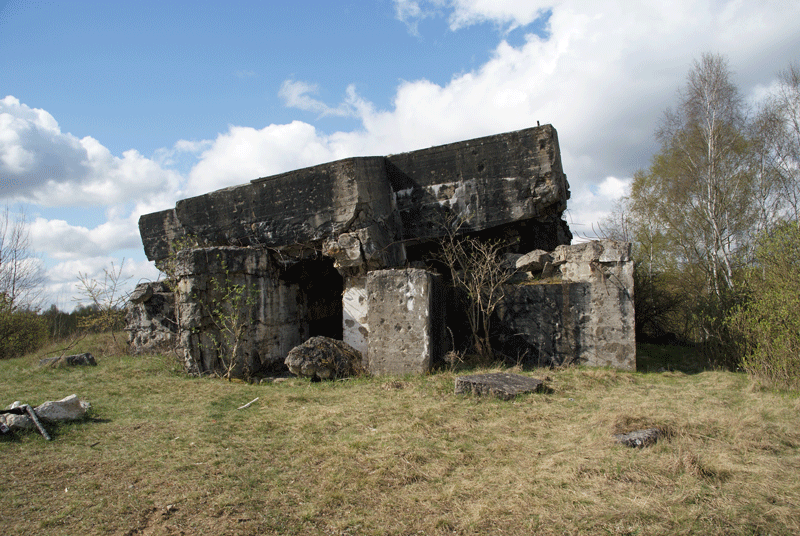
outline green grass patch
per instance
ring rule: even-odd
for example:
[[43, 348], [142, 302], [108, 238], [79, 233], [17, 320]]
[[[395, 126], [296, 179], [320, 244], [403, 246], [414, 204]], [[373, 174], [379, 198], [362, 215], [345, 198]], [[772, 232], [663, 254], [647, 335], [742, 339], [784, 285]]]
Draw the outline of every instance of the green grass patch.
[[[0, 514], [3, 532], [10, 534], [423, 534], [799, 534], [800, 482], [800, 434], [795, 423], [800, 404], [798, 395], [755, 389], [746, 375], [720, 371], [631, 373], [607, 369], [573, 368], [524, 372], [547, 381], [553, 392], [521, 396], [510, 402], [453, 395], [455, 374], [445, 372], [419, 377], [371, 378], [315, 383], [300, 379], [256, 385], [182, 375], [171, 356], [104, 356], [91, 368], [39, 369], [37, 356], [0, 361], [0, 389], [7, 404], [17, 399], [34, 404], [76, 393], [94, 405], [89, 420], [56, 427], [52, 443], [31, 432], [0, 443], [5, 462], [0, 494], [6, 507]], [[611, 434], [657, 425], [669, 436], [648, 449], [632, 450], [615, 444]], [[236, 408], [259, 397], [247, 410]]]

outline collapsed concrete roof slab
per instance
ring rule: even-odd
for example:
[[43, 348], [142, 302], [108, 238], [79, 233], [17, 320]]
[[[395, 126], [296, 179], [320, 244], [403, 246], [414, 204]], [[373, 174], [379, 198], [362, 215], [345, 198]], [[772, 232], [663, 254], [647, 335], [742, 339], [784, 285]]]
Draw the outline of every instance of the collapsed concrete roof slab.
[[[190, 237], [197, 246], [259, 245], [278, 249], [340, 240], [343, 234], [350, 233], [359, 240], [354, 247], [376, 251], [402, 241], [425, 240], [441, 235], [444, 218], [448, 214], [464, 222], [463, 232], [474, 232], [531, 220], [560, 226], [565, 236], [570, 233], [560, 218], [569, 197], [569, 187], [561, 166], [557, 132], [550, 124], [538, 127], [389, 156], [350, 158], [255, 180], [248, 183], [179, 201], [175, 208], [142, 216], [138, 224], [148, 260], [161, 261], [171, 253], [171, 244], [182, 237]], [[376, 266], [388, 267], [402, 262], [402, 256], [390, 255], [376, 260]]]

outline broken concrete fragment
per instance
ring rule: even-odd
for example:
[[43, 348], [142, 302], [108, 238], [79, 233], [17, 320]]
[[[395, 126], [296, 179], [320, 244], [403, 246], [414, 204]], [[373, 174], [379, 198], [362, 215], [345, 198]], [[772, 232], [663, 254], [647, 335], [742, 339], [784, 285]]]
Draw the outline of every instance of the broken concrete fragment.
[[40, 359], [39, 364], [41, 366], [48, 366], [54, 368], [73, 366], [96, 366], [97, 364], [93, 355], [87, 352], [87, 353], [65, 356], [53, 357]]
[[126, 311], [126, 327], [132, 352], [136, 354], [149, 353], [167, 352], [175, 348], [178, 337], [177, 333], [178, 329], [175, 311], [175, 296], [170, 286], [163, 281], [138, 284], [134, 292]]
[[369, 326], [368, 339], [369, 372], [373, 375], [404, 374], [421, 374], [427, 372], [436, 358], [443, 355], [445, 311], [443, 305], [444, 290], [441, 276], [422, 269], [409, 268], [401, 270], [381, 270], [369, 272], [366, 283], [368, 302], [367, 326]]
[[629, 447], [636, 448], [642, 448], [650, 446], [656, 443], [663, 435], [660, 429], [656, 428], [649, 428], [651, 429], [639, 430], [623, 434], [615, 434], [614, 437], [617, 442]]
[[[558, 366], [570, 364], [611, 367], [635, 371], [636, 365], [633, 265], [629, 253], [630, 244], [604, 240], [568, 246], [559, 246], [553, 254], [555, 267], [549, 263], [543, 268], [541, 284], [507, 285], [502, 305], [497, 311], [502, 332], [498, 337], [501, 351], [526, 366]], [[544, 276], [551, 273], [554, 277], [545, 281]]]
[[147, 301], [152, 297], [153, 293], [153, 286], [147, 283], [141, 283], [136, 286], [134, 290], [130, 295], [128, 299], [130, 303], [136, 304], [143, 303]]
[[0, 414], [0, 423], [5, 424], [10, 431], [30, 429], [38, 429], [46, 440], [50, 440], [50, 437], [40, 421], [56, 422], [80, 419], [84, 417], [91, 406], [88, 402], [80, 401], [77, 395], [73, 394], [58, 401], [48, 401], [35, 408], [17, 401], [8, 406]]
[[91, 406], [88, 402], [82, 401], [74, 394], [57, 401], [47, 401], [33, 409], [39, 417], [47, 421], [58, 421], [77, 420], [85, 417], [88, 410]]
[[361, 364], [362, 358], [360, 353], [342, 341], [320, 336], [315, 336], [290, 351], [287, 356], [285, 362], [291, 372], [299, 376], [315, 379], [332, 379], [350, 377], [358, 374], [363, 370]]
[[504, 373], [493, 373], [457, 377], [455, 381], [455, 393], [493, 396], [505, 400], [510, 400], [520, 394], [539, 392], [544, 389], [543, 381], [516, 374]]
[[12, 432], [16, 430], [24, 430], [35, 429], [36, 427], [32, 419], [26, 414], [12, 414], [9, 413], [5, 414], [0, 414], [0, 422], [5, 424]]
[[537, 273], [538, 272], [542, 272], [546, 264], [552, 262], [552, 257], [548, 252], [538, 249], [528, 253], [517, 259], [515, 264], [516, 270], [520, 271]]

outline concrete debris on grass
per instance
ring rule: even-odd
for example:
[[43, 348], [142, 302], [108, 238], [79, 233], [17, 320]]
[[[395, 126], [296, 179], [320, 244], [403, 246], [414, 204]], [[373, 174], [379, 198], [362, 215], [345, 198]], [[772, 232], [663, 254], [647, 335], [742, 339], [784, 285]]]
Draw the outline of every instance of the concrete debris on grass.
[[544, 381], [522, 375], [507, 373], [492, 373], [456, 377], [455, 383], [455, 394], [470, 394], [482, 396], [493, 396], [505, 400], [510, 400], [521, 394], [540, 392], [545, 390]]
[[654, 445], [657, 441], [663, 437], [663, 434], [661, 430], [657, 428], [649, 428], [651, 429], [638, 430], [622, 434], [614, 434], [615, 440], [619, 443], [632, 448], [642, 448]]
[[87, 352], [87, 353], [64, 356], [44, 358], [39, 360], [39, 365], [43, 367], [47, 366], [52, 368], [56, 368], [72, 366], [96, 366], [97, 362], [92, 354]]
[[[80, 400], [78, 396], [74, 394], [57, 401], [47, 401], [38, 406], [31, 408], [36, 417], [45, 423], [53, 423], [83, 419], [91, 406], [88, 402]], [[17, 430], [41, 429], [27, 411], [27, 404], [15, 401], [0, 412], [0, 424], [4, 425], [10, 433]]]
[[362, 369], [362, 357], [360, 353], [345, 342], [327, 337], [316, 336], [290, 350], [285, 360], [285, 364], [293, 374], [318, 380], [344, 378], [359, 374]]

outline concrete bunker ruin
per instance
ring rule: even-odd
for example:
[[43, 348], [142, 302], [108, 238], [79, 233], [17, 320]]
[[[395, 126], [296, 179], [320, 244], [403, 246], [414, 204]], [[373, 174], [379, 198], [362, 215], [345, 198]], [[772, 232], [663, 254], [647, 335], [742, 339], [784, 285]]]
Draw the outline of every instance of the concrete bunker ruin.
[[573, 363], [635, 369], [632, 265], [627, 244], [605, 241], [570, 245], [572, 235], [563, 217], [570, 189], [562, 169], [556, 129], [543, 126], [396, 155], [351, 158], [255, 180], [250, 183], [179, 201], [175, 208], [142, 216], [139, 225], [145, 253], [170, 279], [166, 282], [140, 284], [132, 296], [127, 325], [133, 352], [175, 350], [190, 374], [227, 372], [235, 376], [257, 375], [280, 369], [289, 350], [317, 334], [343, 340], [362, 353], [364, 367], [372, 374], [424, 373], [443, 357], [452, 341], [445, 328], [461, 334], [453, 307], [447, 276], [431, 262], [449, 220], [464, 222], [458, 232], [500, 242], [510, 262], [534, 249], [552, 252], [544, 269], [524, 267], [508, 288], [497, 314], [495, 339], [502, 351], [526, 363], [542, 365]]

